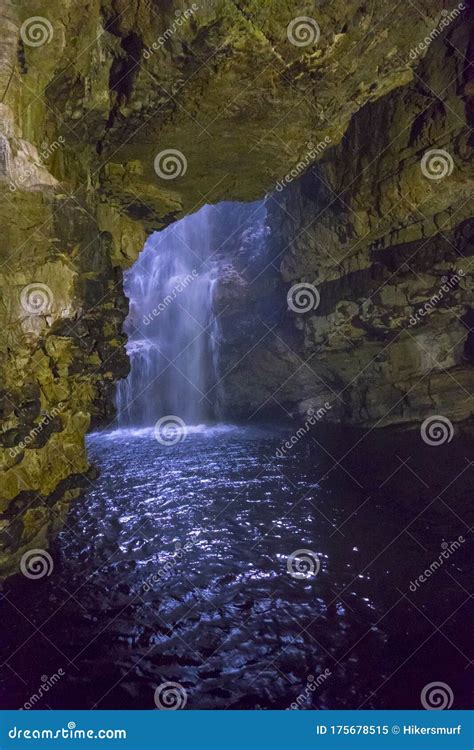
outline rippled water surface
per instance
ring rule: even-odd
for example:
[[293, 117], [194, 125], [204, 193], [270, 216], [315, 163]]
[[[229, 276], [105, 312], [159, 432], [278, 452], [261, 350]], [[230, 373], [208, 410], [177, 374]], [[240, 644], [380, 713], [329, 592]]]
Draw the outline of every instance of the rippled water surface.
[[[61, 678], [35, 702], [35, 708], [154, 708], [154, 688], [166, 681], [179, 682], [187, 692], [187, 708], [286, 708], [299, 699], [300, 708], [419, 708], [422, 686], [439, 679], [452, 687], [456, 708], [472, 706], [472, 602], [471, 547], [472, 505], [472, 448], [463, 442], [434, 448], [423, 445], [419, 436], [399, 436], [378, 432], [359, 437], [345, 430], [310, 434], [289, 451], [278, 450], [289, 435], [284, 429], [221, 427], [194, 429], [183, 442], [169, 448], [158, 443], [150, 430], [96, 434], [89, 438], [90, 457], [102, 470], [83, 498], [73, 503], [65, 527], [51, 549], [55, 569], [40, 581], [17, 576], [7, 581], [2, 608], [2, 706], [19, 708], [36, 693], [43, 679], [59, 672]], [[298, 579], [287, 572], [288, 556], [300, 549], [310, 550], [320, 569], [316, 576]], [[465, 541], [426, 582], [411, 591], [410, 585], [450, 542], [461, 535]]]

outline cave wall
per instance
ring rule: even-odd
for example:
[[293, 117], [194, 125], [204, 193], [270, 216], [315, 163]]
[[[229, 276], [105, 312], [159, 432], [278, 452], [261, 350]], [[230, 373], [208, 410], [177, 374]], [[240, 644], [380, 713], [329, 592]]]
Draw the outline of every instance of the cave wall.
[[[254, 306], [252, 314], [256, 320], [251, 355], [246, 355], [247, 343], [226, 348], [223, 369], [229, 409], [241, 417], [302, 413], [310, 406], [327, 409], [324, 419], [373, 426], [417, 424], [432, 413], [442, 414], [456, 423], [469, 419], [474, 411], [472, 337], [474, 225], [473, 214], [473, 39], [471, 19], [455, 26], [433, 43], [410, 84], [366, 106], [355, 115], [340, 144], [326, 149], [318, 163], [274, 192], [267, 200], [269, 235], [267, 272], [246, 279], [246, 296], [266, 298], [265, 284], [274, 287], [272, 313]], [[286, 296], [295, 284], [310, 284], [305, 300], [312, 307], [306, 313], [287, 309]], [[423, 157], [435, 148], [443, 150], [430, 166], [423, 167]], [[242, 310], [242, 319], [248, 320], [248, 310]]]
[[[151, 0], [27, 0], [21, 4], [0, 0], [0, 212], [3, 231], [0, 238], [0, 413], [1, 419], [0, 576], [16, 571], [24, 549], [46, 546], [52, 533], [63, 523], [68, 504], [92, 478], [83, 438], [91, 426], [111, 422], [113, 382], [128, 371], [122, 328], [128, 307], [122, 291], [122, 271], [135, 261], [147, 235], [207, 203], [222, 200], [254, 200], [270, 192], [308, 153], [308, 143], [330, 143], [335, 155], [348, 126], [354, 129], [354, 114], [410, 84], [424, 51], [414, 58], [411, 52], [447, 15], [444, 1], [419, 0], [417, 9], [382, 0], [374, 8], [363, 2], [338, 0], [316, 10], [312, 2], [203, 1], [192, 5]], [[276, 319], [270, 297], [294, 278], [305, 278], [308, 271], [286, 252], [283, 273], [260, 274], [268, 303], [261, 312], [281, 327], [280, 350], [254, 347], [255, 392], [267, 396], [261, 373], [269, 371], [277, 386], [282, 377], [274, 361], [286, 357], [285, 367], [294, 366], [296, 347], [312, 346], [313, 315], [296, 326], [278, 302]], [[290, 42], [288, 28], [294, 17], [316, 15], [320, 36], [307, 46]], [[280, 199], [295, 202], [293, 230], [315, 207], [299, 192], [305, 181], [290, 184]], [[229, 410], [242, 413], [251, 406], [236, 365], [231, 371]], [[288, 405], [314, 397], [314, 376], [307, 376], [296, 399], [294, 384], [288, 388]], [[277, 260], [288, 231], [273, 219], [272, 251]], [[321, 167], [333, 181], [344, 179], [344, 169], [327, 163]], [[364, 191], [349, 189], [354, 202], [371, 195], [370, 178]], [[338, 229], [319, 225], [338, 244]], [[261, 297], [252, 284], [252, 304], [259, 306]], [[171, 148], [180, 152], [171, 163], [165, 158]], [[383, 235], [393, 245], [394, 228]], [[333, 213], [333, 223], [344, 217], [342, 210]], [[307, 264], [308, 249], [302, 250], [301, 263]], [[237, 340], [226, 348], [231, 359]], [[357, 207], [363, 224], [366, 206]]]

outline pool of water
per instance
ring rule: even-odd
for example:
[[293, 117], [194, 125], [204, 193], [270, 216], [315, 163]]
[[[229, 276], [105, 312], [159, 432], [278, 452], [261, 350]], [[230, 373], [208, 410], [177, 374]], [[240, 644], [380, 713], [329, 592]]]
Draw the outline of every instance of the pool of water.
[[[84, 496], [72, 505], [65, 526], [51, 548], [52, 571], [38, 580], [19, 575], [6, 581], [1, 607], [1, 703], [3, 708], [155, 708], [155, 688], [168, 682], [180, 684], [188, 709], [379, 708], [421, 708], [420, 693], [431, 682], [443, 682], [452, 691], [454, 708], [472, 708], [472, 523], [473, 448], [467, 439], [436, 447], [425, 445], [419, 435], [315, 428], [287, 449], [291, 428], [220, 426], [190, 430], [185, 439], [169, 447], [157, 442], [151, 430], [119, 431], [89, 436], [89, 453], [101, 472]], [[448, 553], [421, 583], [418, 578], [447, 549]]]

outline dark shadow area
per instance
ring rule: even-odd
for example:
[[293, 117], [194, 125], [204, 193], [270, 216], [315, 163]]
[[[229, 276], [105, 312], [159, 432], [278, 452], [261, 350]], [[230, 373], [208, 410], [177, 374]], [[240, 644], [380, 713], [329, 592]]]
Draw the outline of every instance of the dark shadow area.
[[[420, 692], [427, 683], [440, 679], [454, 690], [453, 708], [470, 708], [473, 603], [468, 591], [472, 582], [469, 528], [472, 524], [472, 442], [463, 438], [438, 446], [425, 445], [418, 433], [369, 432], [316, 426], [289, 449], [284, 447], [292, 432], [273, 428], [209, 428], [167, 448], [145, 434], [90, 436], [90, 456], [101, 467], [101, 476], [84, 498], [73, 505], [65, 526], [52, 550], [54, 569], [49, 577], [37, 581], [18, 576], [7, 582], [1, 608], [4, 636], [2, 640], [2, 705], [19, 709], [37, 692], [43, 677], [65, 672], [32, 708], [154, 708], [154, 688], [164, 681], [178, 682], [187, 690], [189, 709], [232, 708], [286, 709], [302, 695], [300, 708], [420, 708]], [[301, 548], [311, 551], [320, 568], [315, 576], [298, 578], [288, 573], [289, 556]], [[317, 690], [307, 691], [308, 680], [319, 678]]]

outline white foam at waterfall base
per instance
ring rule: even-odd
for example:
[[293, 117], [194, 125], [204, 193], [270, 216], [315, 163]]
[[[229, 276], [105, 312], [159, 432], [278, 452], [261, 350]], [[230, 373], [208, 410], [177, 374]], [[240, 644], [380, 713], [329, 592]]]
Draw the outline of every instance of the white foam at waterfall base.
[[[177, 444], [195, 436], [210, 438], [235, 432], [245, 429], [233, 424], [228, 424], [221, 423], [217, 424], [209, 424], [187, 425], [182, 429], [177, 428], [173, 433], [181, 437]], [[154, 427], [131, 427], [127, 428], [119, 428], [109, 431], [100, 431], [92, 433], [88, 436], [92, 440], [99, 439], [123, 441], [129, 439], [156, 439]], [[168, 449], [168, 446], [163, 445], [163, 449]]]

